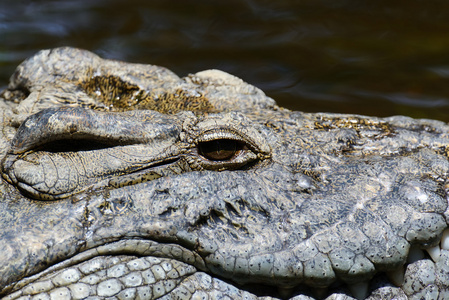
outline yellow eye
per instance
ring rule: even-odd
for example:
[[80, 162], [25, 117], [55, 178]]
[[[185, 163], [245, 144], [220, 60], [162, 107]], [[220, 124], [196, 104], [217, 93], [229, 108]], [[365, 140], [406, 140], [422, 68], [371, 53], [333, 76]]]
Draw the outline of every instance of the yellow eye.
[[218, 139], [213, 141], [202, 142], [198, 144], [199, 154], [209, 160], [214, 161], [223, 161], [231, 159], [237, 154], [237, 152], [243, 148], [236, 140], [228, 139]]

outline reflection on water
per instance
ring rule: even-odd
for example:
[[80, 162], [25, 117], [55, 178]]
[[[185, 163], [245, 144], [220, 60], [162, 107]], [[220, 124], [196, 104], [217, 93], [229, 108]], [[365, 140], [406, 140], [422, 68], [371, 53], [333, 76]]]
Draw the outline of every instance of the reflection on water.
[[329, 1], [321, 0], [287, 1], [238, 0], [215, 2], [202, 0], [162, 1], [129, 0], [125, 1], [97, 0], [12, 1], [0, 0], [0, 86], [4, 87], [17, 64], [40, 49], [68, 45], [91, 50], [104, 57], [166, 66], [181, 76], [204, 69], [217, 68], [230, 72], [261, 88], [283, 106], [302, 111], [331, 111], [383, 116], [399, 114], [449, 121], [449, 38], [449, 2], [445, 1]]

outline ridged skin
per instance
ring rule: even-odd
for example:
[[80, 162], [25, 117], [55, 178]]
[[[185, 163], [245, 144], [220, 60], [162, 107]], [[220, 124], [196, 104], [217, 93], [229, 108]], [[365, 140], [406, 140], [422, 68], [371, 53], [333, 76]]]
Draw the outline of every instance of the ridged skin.
[[[431, 260], [426, 254], [417, 260], [409, 260], [409, 253], [437, 245], [448, 226], [448, 162], [449, 126], [434, 120], [416, 120], [400, 116], [384, 118], [337, 114], [293, 112], [279, 107], [260, 90], [227, 73], [215, 70], [204, 71], [181, 78], [161, 67], [104, 60], [87, 51], [70, 48], [59, 48], [40, 52], [20, 65], [0, 99], [0, 146], [2, 180], [0, 186], [0, 294], [8, 299], [34, 296], [79, 299], [90, 297], [192, 299], [203, 296], [213, 299], [255, 299], [259, 296], [299, 299], [325, 298], [330, 299], [417, 299], [429, 293], [435, 299], [444, 299], [449, 292], [449, 250], [441, 249], [439, 258]], [[395, 286], [387, 278], [391, 272], [402, 272], [406, 278]], [[368, 284], [367, 292], [351, 294], [351, 287]]]

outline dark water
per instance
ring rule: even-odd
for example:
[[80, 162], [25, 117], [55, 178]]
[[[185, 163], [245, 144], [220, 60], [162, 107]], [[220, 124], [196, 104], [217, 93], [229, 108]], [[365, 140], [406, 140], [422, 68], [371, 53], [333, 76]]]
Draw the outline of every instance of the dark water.
[[334, 1], [307, 0], [303, 1], [258, 1], [254, 0], [226, 1], [193, 1], [189, 0], [167, 1], [133, 0], [124, 1], [102, 0], [70, 0], [40, 1], [0, 0], [0, 87], [4, 87], [17, 64], [40, 49], [67, 45], [88, 49], [104, 57], [165, 66], [182, 76], [205, 69], [216, 68], [232, 73], [261, 88], [281, 105], [295, 110], [344, 112], [383, 116], [398, 114], [449, 121], [449, 1]]

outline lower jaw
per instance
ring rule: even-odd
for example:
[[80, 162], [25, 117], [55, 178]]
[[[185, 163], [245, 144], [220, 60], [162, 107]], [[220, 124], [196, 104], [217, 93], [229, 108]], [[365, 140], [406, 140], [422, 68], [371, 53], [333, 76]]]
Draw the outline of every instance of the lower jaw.
[[9, 293], [4, 299], [82, 299], [92, 296], [116, 299], [153, 299], [165, 296], [169, 299], [189, 299], [204, 296], [212, 297], [226, 294], [232, 299], [257, 299], [262, 296], [266, 299], [360, 299], [407, 299], [412, 298], [421, 299], [421, 296], [432, 295], [431, 299], [449, 299], [449, 250], [441, 249], [438, 257], [427, 257], [411, 262], [397, 272], [396, 278], [391, 278], [391, 274], [378, 274], [371, 281], [352, 284], [337, 282], [327, 288], [321, 289], [301, 286], [289, 289], [253, 284], [237, 287], [232, 283], [216, 278], [200, 270], [207, 270], [201, 258], [181, 246], [170, 244], [160, 244], [149, 241], [125, 240], [88, 250], [32, 276], [28, 277], [5, 289]]

